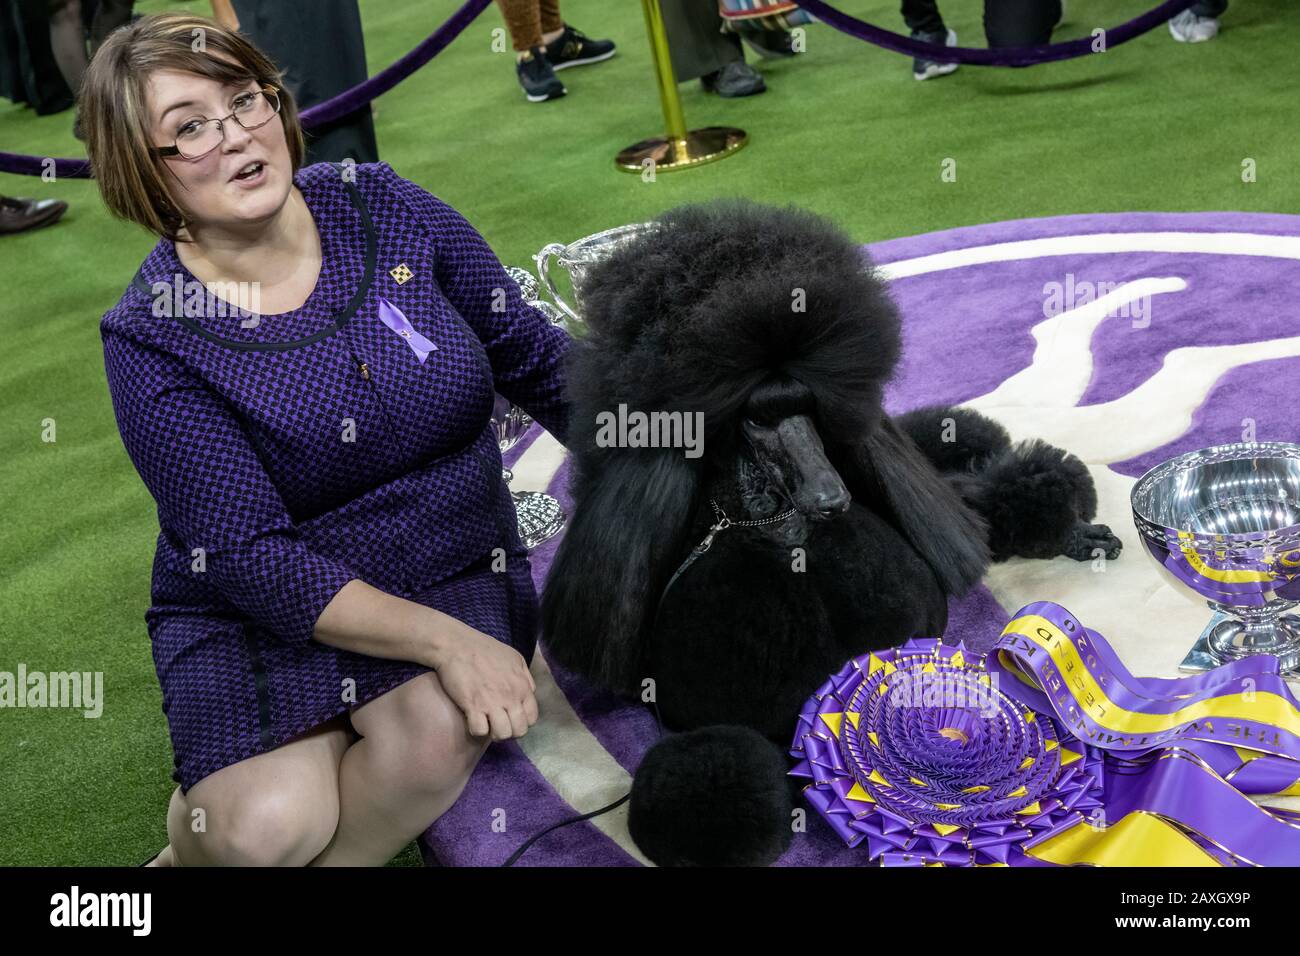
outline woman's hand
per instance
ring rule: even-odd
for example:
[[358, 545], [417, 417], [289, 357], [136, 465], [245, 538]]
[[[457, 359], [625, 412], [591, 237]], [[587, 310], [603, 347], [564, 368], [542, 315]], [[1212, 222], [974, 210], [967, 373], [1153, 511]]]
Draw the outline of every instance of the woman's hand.
[[536, 685], [521, 654], [511, 647], [448, 615], [445, 619], [447, 626], [434, 653], [432, 665], [448, 695], [465, 714], [469, 733], [482, 737], [490, 732], [494, 741], [523, 736], [538, 719], [538, 708], [535, 696]]
[[465, 714], [469, 732], [477, 737], [490, 733], [496, 741], [522, 736], [538, 718], [535, 683], [522, 656], [513, 648], [436, 609], [389, 594], [355, 578], [339, 590], [319, 616], [312, 635], [319, 643], [370, 656], [418, 663], [437, 671], [444, 689]]

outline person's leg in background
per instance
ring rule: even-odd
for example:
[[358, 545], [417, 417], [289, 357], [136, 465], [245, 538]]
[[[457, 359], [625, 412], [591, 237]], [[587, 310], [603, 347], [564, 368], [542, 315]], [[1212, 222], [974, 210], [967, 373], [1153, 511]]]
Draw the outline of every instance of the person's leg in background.
[[1060, 0], [985, 0], [983, 21], [987, 41], [989, 48], [1045, 45], [1051, 42], [1052, 31], [1062, 18], [1062, 6]]
[[735, 97], [762, 93], [766, 88], [762, 77], [745, 63], [742, 44], [737, 34], [721, 32], [722, 20], [715, 0], [660, 0], [674, 73], [679, 83], [699, 78], [705, 89], [725, 97]]
[[[239, 30], [262, 49], [284, 72], [284, 82], [301, 111], [323, 102], [365, 81], [368, 77], [361, 17], [357, 0], [231, 0]], [[357, 163], [377, 162], [379, 157], [370, 104], [366, 103], [335, 121], [304, 129], [307, 152], [305, 164], [351, 160]]]
[[131, 20], [135, 0], [99, 0], [94, 12], [90, 35], [90, 51], [92, 56], [111, 32]]
[[572, 67], [604, 61], [615, 55], [616, 47], [612, 41], [591, 39], [579, 30], [564, 22], [560, 15], [559, 0], [540, 0], [540, 19], [542, 42], [545, 55], [553, 70], [557, 71]]
[[[515, 51], [517, 76], [526, 97], [530, 102], [542, 102], [563, 96], [568, 92], [545, 57], [541, 6], [538, 0], [497, 0]], [[553, 38], [559, 35], [552, 29]]]
[[517, 73], [521, 88], [530, 102], [541, 102], [565, 95], [567, 90], [555, 74], [557, 70], [607, 60], [616, 53], [613, 41], [592, 39], [563, 21], [558, 0], [497, 0], [507, 27], [515, 53]]
[[1218, 18], [1225, 12], [1228, 6], [1228, 0], [1201, 0], [1189, 8], [1169, 20], [1169, 27], [1172, 37], [1181, 42], [1202, 42], [1212, 39], [1217, 35], [1219, 28]]
[[86, 40], [83, 26], [80, 0], [49, 0], [49, 24], [51, 49], [58, 67], [69, 87], [75, 94], [80, 86], [81, 80], [88, 63]]
[[[944, 23], [935, 0], [902, 0], [901, 13], [913, 39], [939, 46], [956, 46], [956, 31], [949, 30]], [[915, 57], [913, 61], [913, 74], [915, 79], [922, 80], [951, 73], [957, 69], [958, 63], [939, 61], [928, 55]]]

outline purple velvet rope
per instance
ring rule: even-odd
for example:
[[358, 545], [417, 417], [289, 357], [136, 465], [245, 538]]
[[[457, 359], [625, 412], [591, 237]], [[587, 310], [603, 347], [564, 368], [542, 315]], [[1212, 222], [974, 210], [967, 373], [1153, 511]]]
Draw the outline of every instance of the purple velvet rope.
[[[912, 39], [877, 27], [837, 10], [821, 0], [796, 0], [797, 4], [820, 21], [846, 34], [895, 52], [911, 56], [921, 56], [940, 62], [952, 62], [980, 66], [1022, 67], [1094, 54], [1092, 36], [1055, 44], [1024, 47], [1008, 47], [989, 49], [941, 46]], [[1126, 23], [1105, 31], [1105, 49], [1109, 50], [1147, 32], [1193, 5], [1197, 0], [1167, 0], [1156, 8]]]
[[[493, 0], [467, 0], [464, 4], [433, 33], [407, 54], [376, 75], [328, 100], [301, 112], [300, 120], [304, 128], [308, 129], [329, 123], [353, 112], [383, 93], [387, 92], [426, 64], [448, 46]], [[44, 173], [46, 158], [0, 151], [0, 172], [38, 176]], [[53, 158], [55, 174], [58, 178], [92, 178], [88, 160], [75, 158]]]

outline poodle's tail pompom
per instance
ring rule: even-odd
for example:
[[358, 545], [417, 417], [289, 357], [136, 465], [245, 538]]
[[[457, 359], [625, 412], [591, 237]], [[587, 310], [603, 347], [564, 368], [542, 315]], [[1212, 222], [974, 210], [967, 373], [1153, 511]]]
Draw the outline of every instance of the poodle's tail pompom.
[[659, 866], [767, 866], [780, 857], [791, 844], [793, 803], [787, 761], [776, 745], [754, 730], [739, 725], [714, 725], [666, 737], [649, 749], [634, 777], [627, 826], [640, 851]]

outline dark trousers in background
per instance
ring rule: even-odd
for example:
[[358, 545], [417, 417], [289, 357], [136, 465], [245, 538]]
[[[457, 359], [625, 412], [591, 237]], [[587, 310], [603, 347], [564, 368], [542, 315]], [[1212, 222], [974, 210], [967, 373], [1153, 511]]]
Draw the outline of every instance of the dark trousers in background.
[[[987, 43], [990, 48], [1039, 45], [1050, 42], [1052, 29], [1061, 17], [1060, 0], [985, 0], [983, 21]], [[936, 0], [903, 0], [901, 8], [903, 17], [910, 30], [915, 32], [940, 33], [946, 30]]]
[[[300, 110], [325, 101], [364, 81], [368, 77], [361, 20], [357, 0], [231, 0], [242, 32], [267, 54], [284, 73], [284, 82]], [[379, 158], [370, 106], [366, 105], [334, 122], [304, 131], [307, 144], [306, 165], [322, 162], [339, 162], [349, 157], [358, 163], [376, 162]]]
[[74, 102], [74, 95], [60, 70], [52, 50], [49, 23], [49, 5], [47, 0], [0, 0], [0, 95], [16, 103], [30, 105], [39, 116], [56, 113], [70, 108]]
[[660, 4], [667, 34], [674, 73], [679, 82], [686, 82], [714, 72], [730, 63], [744, 58], [741, 40], [735, 33], [721, 33], [722, 18], [718, 10], [717, 0], [661, 0]]

